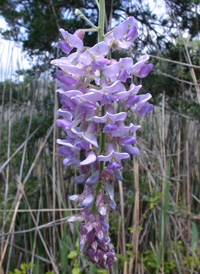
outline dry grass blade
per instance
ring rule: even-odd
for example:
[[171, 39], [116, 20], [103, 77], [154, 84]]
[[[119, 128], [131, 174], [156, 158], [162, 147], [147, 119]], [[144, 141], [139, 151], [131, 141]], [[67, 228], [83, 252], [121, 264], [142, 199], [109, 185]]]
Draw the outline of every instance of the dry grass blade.
[[[37, 241], [36, 241], [37, 239], [37, 233], [38, 235], [37, 229], [34, 234], [33, 248], [32, 248], [31, 263], [33, 266], [34, 262], [35, 256], [34, 258], [35, 252]], [[39, 209], [42, 205], [42, 192], [40, 191], [39, 207]], [[36, 222], [38, 228], [38, 226], [40, 218], [40, 212], [37, 213]], [[30, 274], [32, 274], [33, 270], [31, 267], [30, 272]]]
[[19, 146], [16, 150], [9, 158], [10, 159], [7, 159], [5, 163], [0, 167], [0, 172], [4, 171], [3, 170], [15, 156], [27, 143], [35, 134], [38, 130], [40, 128], [36, 128], [38, 129], [34, 130], [34, 132], [30, 134], [28, 138]]
[[[25, 253], [26, 252], [31, 255], [32, 253], [32, 252], [19, 246], [15, 244], [12, 244], [8, 243], [17, 250], [21, 251]], [[51, 264], [51, 261], [36, 254], [34, 254], [34, 257], [45, 263], [50, 264]]]
[[[133, 216], [134, 224], [132, 238], [132, 246], [133, 244], [132, 252], [129, 265], [129, 274], [136, 273], [137, 273], [138, 263], [138, 241], [139, 233], [138, 229], [139, 225], [139, 186], [139, 166], [138, 159], [136, 158], [134, 158], [134, 174], [135, 192], [135, 199], [134, 212]], [[134, 259], [135, 261], [135, 272], [134, 269]]]
[[163, 58], [159, 56], [151, 55], [148, 56], [161, 60], [172, 63], [177, 64], [184, 66], [191, 67], [195, 68], [200, 69], [200, 66], [186, 63], [181, 62], [169, 59]]
[[44, 140], [40, 146], [37, 153], [35, 158], [24, 180], [23, 181], [23, 187], [24, 185], [27, 181], [33, 169], [34, 168], [37, 161], [48, 139], [53, 129], [54, 125], [52, 125], [49, 129], [46, 135]]
[[[49, 208], [51, 209], [45, 208], [47, 209], [26, 209], [24, 210], [18, 209], [17, 213], [18, 211], [18, 213], [33, 212], [45, 212], [47, 213], [55, 211], [56, 212], [60, 212], [58, 211], [64, 212], [79, 211], [83, 209], [84, 208], [73, 208], [67, 209], [59, 208], [55, 209]], [[13, 212], [16, 210], [0, 210], [0, 212]]]
[[[56, 152], [56, 128], [57, 110], [57, 94], [55, 91], [55, 98], [54, 96], [55, 101], [54, 108], [54, 121], [53, 138], [53, 157], [52, 174], [53, 186], [52, 191], [53, 191], [52, 195], [53, 199], [52, 204], [52, 208], [55, 208], [56, 202], [56, 158], [55, 160]], [[55, 232], [55, 228], [53, 225], [53, 250], [54, 258], [56, 258], [56, 241]], [[55, 211], [53, 211], [53, 222], [55, 219]]]
[[124, 270], [123, 274], [126, 274], [127, 273], [126, 266], [126, 247], [125, 230], [125, 226], [124, 209], [124, 200], [123, 189], [122, 182], [120, 181], [118, 181], [119, 187], [120, 201], [121, 215], [121, 219], [122, 235], [122, 253], [124, 257]]
[[[188, 62], [191, 66], [192, 64], [189, 52], [186, 44], [182, 33], [179, 26], [176, 18], [174, 12], [173, 14], [174, 20], [176, 24], [176, 26], [179, 32], [181, 38], [183, 42], [186, 54], [188, 61]], [[193, 80], [195, 87], [197, 95], [198, 102], [200, 105], [200, 88], [198, 84], [196, 75], [194, 70], [193, 67], [190, 67], [191, 76]]]
[[1, 112], [0, 125], [0, 157], [1, 155], [1, 144], [2, 140], [1, 136], [2, 138], [2, 133], [3, 119], [4, 107], [5, 93], [6, 86], [4, 83], [3, 87], [2, 96], [2, 101], [1, 110], [0, 114]]
[[[61, 219], [58, 219], [54, 221], [52, 221], [48, 223], [38, 226], [36, 226], [36, 227], [25, 230], [12, 232], [10, 233], [1, 233], [0, 236], [5, 235], [20, 234], [28, 233], [39, 230], [39, 229], [43, 229], [54, 226], [55, 224], [56, 226], [62, 224], [60, 223], [65, 223], [70, 216], [67, 217], [65, 217]], [[30, 212], [32, 213], [31, 210]]]
[[[32, 212], [30, 212], [31, 216], [32, 219], [34, 223], [38, 233], [43, 245], [46, 252], [50, 260], [53, 267], [55, 273], [58, 274], [59, 274], [56, 264], [55, 265], [55, 260], [52, 255], [48, 249], [44, 239], [39, 229], [37, 229], [37, 223], [34, 216]], [[20, 186], [20, 190], [25, 199], [29, 209], [31, 209], [25, 194], [24, 191], [24, 190], [23, 186], [19, 180], [18, 182]]]
[[179, 82], [185, 83], [189, 85], [194, 85], [199, 87], [199, 85], [192, 82], [187, 81], [182, 79], [180, 79], [171, 75], [164, 73], [160, 71], [157, 71], [156, 73], [167, 77]]
[[165, 146], [165, 94], [163, 94], [162, 112], [162, 121], [163, 125], [162, 128], [162, 144], [161, 148], [162, 148], [163, 163], [162, 165], [163, 169], [162, 170], [163, 174], [163, 179], [162, 196], [162, 204], [163, 202], [162, 208], [163, 206], [162, 215], [162, 252], [162, 271], [164, 274], [164, 258], [165, 240], [165, 214], [164, 209], [166, 205], [164, 204], [166, 203], [165, 199], [165, 195], [166, 177], [166, 163]]
[[[9, 159], [10, 155], [11, 137], [11, 127], [12, 119], [11, 121], [12, 104], [12, 84], [10, 80], [9, 99], [9, 103], [8, 120], [8, 137], [7, 154], [7, 159]], [[6, 174], [5, 189], [4, 196], [5, 204], [7, 205], [8, 194], [9, 190], [9, 179], [10, 169], [9, 164], [6, 169]], [[3, 224], [2, 228], [4, 232], [4, 230], [6, 217], [6, 215], [4, 211], [3, 218]], [[3, 250], [3, 241], [4, 239], [2, 237], [1, 253]]]
[[[26, 135], [26, 140], [28, 140], [29, 135], [32, 122], [33, 112], [34, 108], [35, 96], [35, 92], [33, 89], [32, 95], [32, 99], [30, 113], [29, 122]], [[21, 181], [22, 179], [24, 164], [26, 152], [27, 144], [29, 142], [25, 142], [25, 144], [23, 150], [22, 158], [20, 168], [19, 180]]]
[[[53, 129], [53, 124], [47, 133], [47, 134], [44, 140], [39, 149], [33, 162], [24, 180], [23, 179], [23, 187], [26, 183], [37, 161], [41, 152], [45, 145]], [[10, 234], [13, 228], [15, 221], [17, 213], [20, 203], [20, 201], [22, 197], [22, 193], [21, 192], [18, 198], [14, 213], [9, 230], [9, 234]], [[4, 258], [7, 248], [9, 240], [10, 235], [8, 235], [8, 236], [5, 243], [4, 247], [3, 247], [0, 259], [0, 266], [1, 268]]]

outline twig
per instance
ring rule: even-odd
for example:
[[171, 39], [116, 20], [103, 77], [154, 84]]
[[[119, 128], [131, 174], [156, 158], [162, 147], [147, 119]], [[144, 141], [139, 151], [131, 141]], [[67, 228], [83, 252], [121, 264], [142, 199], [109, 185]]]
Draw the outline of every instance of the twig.
[[8, 235], [17, 234], [30, 233], [28, 232], [38, 231], [40, 229], [49, 228], [47, 227], [52, 227], [54, 225], [59, 225], [63, 222], [67, 222], [66, 221], [70, 216], [66, 217], [65, 217], [61, 219], [60, 219], [50, 222], [47, 223], [39, 226], [36, 226], [36, 227], [25, 230], [17, 231], [8, 233], [4, 233], [0, 234], [0, 236]]
[[[11, 244], [10, 243], [8, 244], [16, 248], [17, 249], [19, 249], [21, 251], [26, 252], [30, 254], [32, 254], [32, 251], [29, 251], [23, 248], [18, 246], [19, 245]], [[51, 263], [52, 262], [47, 259], [40, 256], [36, 254], [34, 254], [34, 257], [37, 258], [42, 261], [46, 263], [51, 264]]]
[[[20, 209], [19, 208], [18, 213], [33, 212], [51, 212], [56, 211], [54, 212], [61, 211], [77, 211], [82, 210], [82, 208], [66, 209], [58, 208], [60, 209], [50, 209], [46, 208], [48, 209], [26, 209], [24, 210]], [[9, 210], [0, 210], [0, 212], [13, 212], [16, 210], [11, 210], [7, 209]]]
[[185, 63], [182, 62], [169, 59], [168, 59], [161, 57], [153, 55], [148, 55], [151, 57], [162, 60], [168, 62], [177, 64], [181, 65], [195, 68], [200, 69], [200, 66], [191, 64]]
[[178, 78], [165, 73], [158, 71], [155, 72], [157, 73], [164, 76], [168, 77], [177, 81], [191, 85], [200, 86], [196, 83], [194, 83], [181, 79]]

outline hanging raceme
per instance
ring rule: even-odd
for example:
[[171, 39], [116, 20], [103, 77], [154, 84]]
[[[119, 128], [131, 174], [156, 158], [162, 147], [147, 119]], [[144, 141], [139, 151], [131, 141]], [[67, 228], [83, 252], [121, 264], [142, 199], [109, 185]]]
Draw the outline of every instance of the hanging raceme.
[[[131, 75], [143, 78], [152, 70], [152, 64], [145, 64], [149, 58], [147, 54], [139, 58], [138, 62], [134, 64], [132, 58], [127, 57], [116, 60], [108, 58], [109, 50], [128, 49], [138, 36], [138, 29], [137, 22], [134, 17], [130, 17], [107, 34], [94, 46], [86, 49], [83, 44], [84, 30], [77, 30], [73, 35], [62, 29], [59, 29], [64, 39], [58, 45], [67, 56], [50, 62], [61, 69], [53, 75], [59, 80], [57, 91], [61, 100], [62, 108], [58, 110], [58, 115], [62, 117], [57, 120], [57, 125], [63, 128], [66, 134], [65, 139], [58, 139], [57, 142], [60, 146], [57, 151], [64, 155], [63, 165], [76, 165], [79, 175], [73, 179], [76, 184], [85, 184], [83, 193], [69, 196], [70, 200], [78, 202], [78, 207], [83, 208], [78, 216], [69, 217], [68, 222], [81, 222], [79, 229], [80, 233], [79, 244], [81, 250], [90, 261], [102, 268], [110, 268], [116, 259], [114, 248], [110, 243], [108, 233], [109, 225], [106, 216], [109, 207], [115, 209], [114, 191], [111, 183], [116, 180], [123, 180], [121, 171], [123, 167], [121, 162], [133, 155], [139, 153], [133, 133], [141, 127], [127, 122], [127, 111], [130, 110], [139, 115], [144, 115], [152, 109], [154, 105], [147, 103], [151, 97], [150, 93], [139, 95], [138, 93], [142, 86], [131, 85], [127, 91], [124, 84]], [[123, 112], [117, 113], [113, 102], [124, 104]], [[79, 155], [81, 150], [85, 152], [85, 159], [81, 161]], [[76, 51], [70, 54], [75, 47]], [[116, 151], [118, 146], [121, 152]], [[99, 25], [99, 29], [104, 27]]]

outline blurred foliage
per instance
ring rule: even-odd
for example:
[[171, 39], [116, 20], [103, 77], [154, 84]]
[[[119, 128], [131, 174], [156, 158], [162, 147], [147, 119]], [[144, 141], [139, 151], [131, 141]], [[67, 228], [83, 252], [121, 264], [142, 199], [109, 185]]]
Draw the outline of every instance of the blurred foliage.
[[16, 269], [14, 269], [14, 272], [10, 271], [9, 270], [9, 274], [26, 274], [29, 270], [33, 269], [35, 265], [31, 263], [27, 264], [26, 263], [22, 263], [20, 266], [20, 270]]

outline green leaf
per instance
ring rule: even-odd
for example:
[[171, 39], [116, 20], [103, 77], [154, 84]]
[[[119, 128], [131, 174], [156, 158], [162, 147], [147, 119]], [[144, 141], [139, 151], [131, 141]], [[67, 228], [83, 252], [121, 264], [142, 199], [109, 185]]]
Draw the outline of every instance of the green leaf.
[[191, 248], [193, 252], [194, 252], [197, 242], [198, 235], [197, 226], [195, 221], [192, 221], [192, 231], [191, 244]]
[[14, 274], [21, 274], [22, 272], [20, 270], [16, 269], [14, 269]]
[[80, 272], [79, 268], [73, 268], [72, 270], [72, 274], [79, 274]]
[[101, 274], [108, 274], [108, 271], [104, 269], [100, 269], [96, 271], [98, 272], [96, 273]]
[[62, 274], [68, 273], [67, 272], [68, 264], [69, 260], [68, 260], [67, 256], [69, 253], [70, 252], [68, 244], [68, 238], [66, 236], [66, 227], [64, 227], [63, 233], [63, 237], [61, 241], [61, 249], [60, 253], [61, 257], [60, 256], [61, 264]]
[[79, 245], [78, 240], [77, 240], [75, 244], [75, 247], [77, 247], [77, 249]]
[[26, 271], [28, 267], [26, 263], [22, 263], [20, 266], [20, 267], [22, 271]]
[[[167, 177], [165, 183], [164, 196], [163, 194], [162, 200], [161, 211], [160, 211], [158, 227], [158, 238], [159, 244], [157, 256], [157, 269], [158, 271], [158, 267], [161, 265], [162, 261], [162, 255], [164, 254], [166, 246], [165, 244], [166, 242], [166, 238], [167, 220], [167, 213], [169, 205], [169, 196], [170, 184], [170, 180], [167, 178], [170, 178], [171, 170], [171, 165], [170, 161], [167, 162], [166, 173]], [[162, 238], [162, 232], [164, 235], [164, 239], [163, 239]], [[163, 245], [162, 247], [162, 240], [163, 240]], [[164, 219], [163, 217], [164, 215]]]
[[34, 268], [35, 264], [31, 262], [28, 264], [28, 269], [30, 269]]
[[71, 251], [67, 257], [67, 258], [72, 259], [78, 256], [78, 252], [76, 251]]

